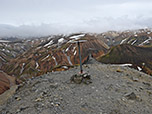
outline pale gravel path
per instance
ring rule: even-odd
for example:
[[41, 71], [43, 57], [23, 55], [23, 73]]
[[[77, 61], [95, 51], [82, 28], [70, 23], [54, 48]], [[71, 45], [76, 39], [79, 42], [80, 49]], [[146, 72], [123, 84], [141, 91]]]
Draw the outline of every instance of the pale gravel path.
[[[113, 66], [102, 64], [95, 62], [90, 62], [91, 64], [84, 65], [83, 68], [92, 75], [92, 84], [87, 85], [83, 84], [74, 84], [70, 82], [70, 77], [74, 74], [79, 72], [79, 68], [74, 68], [67, 71], [50, 73], [36, 78], [32, 80], [27, 81], [26, 85], [20, 88], [14, 96], [10, 99], [4, 105], [0, 106], [0, 114], [152, 114], [152, 78], [144, 73], [141, 73], [133, 69], [126, 67]], [[128, 100], [124, 95], [131, 92], [133, 92], [137, 95], [138, 99], [134, 100]], [[116, 72], [118, 68], [123, 72]]]

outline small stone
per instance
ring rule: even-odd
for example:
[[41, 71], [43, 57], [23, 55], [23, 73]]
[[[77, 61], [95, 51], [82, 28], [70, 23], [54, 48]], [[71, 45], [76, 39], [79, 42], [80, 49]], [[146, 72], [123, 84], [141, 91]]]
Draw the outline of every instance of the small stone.
[[87, 73], [86, 73], [82, 74], [83, 79], [84, 78], [86, 78], [90, 79], [91, 77], [91, 75]]
[[60, 104], [55, 104], [56, 107], [60, 106], [58, 105]]
[[126, 74], [126, 76], [129, 76], [129, 74]]
[[126, 101], [126, 100], [123, 96], [122, 101]]
[[106, 74], [106, 78], [109, 78], [111, 76], [107, 75]]
[[54, 89], [58, 88], [58, 83], [52, 83], [51, 85], [50, 83], [50, 88], [54, 88]]
[[88, 67], [86, 64], [82, 65], [86, 68]]
[[45, 91], [44, 91], [41, 93], [40, 94], [41, 97], [46, 96], [47, 96], [47, 92]]
[[142, 86], [138, 87], [141, 89], [139, 90], [143, 90], [143, 87]]
[[37, 89], [35, 90], [36, 94], [39, 90]]
[[63, 100], [62, 96], [61, 98], [60, 96], [60, 100]]
[[119, 68], [117, 68], [116, 72], [122, 73], [123, 71]]
[[152, 92], [151, 91], [147, 91], [147, 92], [149, 96], [152, 95]]
[[134, 82], [138, 82], [139, 81], [138, 78], [133, 77], [131, 78]]
[[19, 97], [14, 98], [18, 101], [22, 99]]
[[54, 105], [53, 101], [52, 103], [51, 101], [51, 105]]
[[93, 89], [95, 89], [94, 85], [92, 88]]
[[37, 102], [42, 101], [42, 98], [37, 98], [35, 101]]
[[18, 108], [16, 112], [20, 112], [20, 108], [19, 110]]
[[129, 93], [124, 96], [129, 100], [136, 100], [137, 98], [136, 94], [133, 92], [131, 93]]
[[56, 102], [55, 106], [58, 107], [60, 104], [60, 102]]

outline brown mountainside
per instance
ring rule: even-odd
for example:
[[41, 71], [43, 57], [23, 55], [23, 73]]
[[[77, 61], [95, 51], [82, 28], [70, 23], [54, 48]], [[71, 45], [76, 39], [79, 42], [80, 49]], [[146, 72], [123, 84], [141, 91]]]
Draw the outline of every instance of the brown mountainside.
[[10, 76], [5, 73], [1, 71], [0, 72], [0, 94], [1, 94], [7, 90], [11, 88], [10, 87], [16, 84], [16, 80], [15, 77]]
[[29, 78], [33, 76], [36, 76], [44, 74], [48, 72], [50, 72], [58, 70], [65, 70], [74, 65], [75, 65], [79, 64], [77, 44], [71, 42], [78, 39], [81, 37], [82, 40], [86, 40], [87, 41], [82, 44], [81, 43], [82, 62], [86, 61], [88, 57], [90, 54], [94, 56], [95, 58], [99, 56], [103, 55], [107, 52], [109, 48], [105, 43], [98, 39], [90, 35], [84, 34], [77, 34], [79, 35], [74, 35], [67, 37], [58, 37], [60, 38], [50, 39], [50, 40], [40, 44], [40, 45], [34, 47], [29, 50], [16, 58], [11, 60], [10, 62], [6, 64], [2, 67], [3, 71], [4, 71], [9, 74], [12, 75], [23, 78]]

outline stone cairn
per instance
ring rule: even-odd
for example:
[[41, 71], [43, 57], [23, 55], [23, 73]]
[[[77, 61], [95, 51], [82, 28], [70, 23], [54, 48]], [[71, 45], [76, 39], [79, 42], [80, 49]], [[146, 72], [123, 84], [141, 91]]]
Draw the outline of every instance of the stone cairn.
[[79, 84], [83, 83], [88, 85], [88, 84], [92, 83], [91, 76], [90, 74], [86, 73], [81, 73], [79, 74], [75, 74], [71, 77], [70, 81], [73, 83]]

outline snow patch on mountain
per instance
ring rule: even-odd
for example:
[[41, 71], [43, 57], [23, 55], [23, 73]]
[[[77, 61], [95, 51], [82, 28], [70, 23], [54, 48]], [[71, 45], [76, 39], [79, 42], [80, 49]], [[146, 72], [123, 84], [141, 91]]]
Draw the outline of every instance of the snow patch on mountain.
[[4, 40], [0, 40], [0, 43], [7, 43], [11, 41]]
[[145, 44], [145, 43], [149, 43], [150, 39], [151, 41], [152, 39], [150, 36], [149, 39], [146, 40], [140, 44], [138, 45], [141, 46]]
[[133, 45], [135, 44], [137, 40], [135, 40], [130, 44]]
[[85, 36], [85, 34], [80, 34], [82, 35], [77, 35], [70, 37], [70, 39], [74, 39], [77, 40]]
[[2, 57], [0, 55], [0, 59], [5, 62], [7, 61]]
[[73, 47], [72, 52], [74, 52], [76, 48], [77, 47]]
[[49, 57], [51, 55], [47, 55], [46, 57], [41, 60], [42, 61], [43, 61]]
[[64, 42], [64, 38], [60, 38], [58, 41], [58, 43], [63, 43]]
[[22, 67], [20, 71], [20, 74], [22, 74], [24, 70], [25, 62], [24, 64], [23, 62]]
[[76, 52], [75, 50], [74, 55], [76, 55], [77, 51]]
[[142, 67], [141, 69], [138, 65], [137, 67], [140, 72], [142, 69]]
[[127, 39], [127, 38], [123, 40], [122, 40], [120, 44], [123, 44]]
[[67, 52], [72, 45], [71, 43], [70, 45], [65, 51]]
[[44, 47], [46, 47], [53, 44], [53, 40], [50, 41], [50, 42], [44, 45]]
[[51, 57], [54, 59], [55, 63], [55, 65], [59, 65], [58, 64], [55, 57], [53, 56]]
[[36, 61], [36, 68], [35, 66], [36, 70], [39, 66], [39, 65]]
[[122, 66], [123, 67], [128, 66], [132, 66], [132, 64], [117, 64], [112, 66]]

